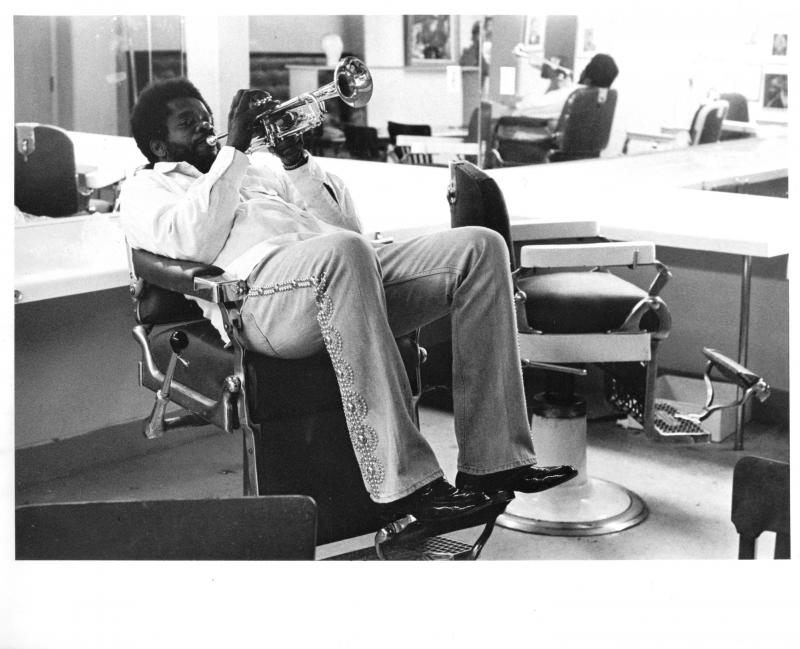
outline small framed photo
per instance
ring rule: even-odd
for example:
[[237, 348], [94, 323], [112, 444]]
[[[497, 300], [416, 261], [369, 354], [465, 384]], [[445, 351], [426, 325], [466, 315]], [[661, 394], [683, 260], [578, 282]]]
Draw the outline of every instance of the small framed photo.
[[788, 34], [784, 33], [774, 33], [772, 37], [771, 50], [771, 55], [774, 57], [788, 57]]
[[436, 67], [458, 64], [458, 32], [457, 15], [411, 15], [405, 17], [405, 62], [407, 66]]
[[536, 52], [544, 50], [545, 29], [545, 16], [537, 15], [530, 15], [526, 17], [524, 34], [523, 35], [523, 44], [527, 53]]
[[578, 56], [586, 56], [593, 55], [597, 51], [596, 32], [594, 27], [582, 27], [579, 32]]
[[762, 86], [763, 90], [762, 95], [762, 108], [769, 109], [783, 110], [788, 109], [788, 72], [785, 70], [765, 70], [763, 75]]

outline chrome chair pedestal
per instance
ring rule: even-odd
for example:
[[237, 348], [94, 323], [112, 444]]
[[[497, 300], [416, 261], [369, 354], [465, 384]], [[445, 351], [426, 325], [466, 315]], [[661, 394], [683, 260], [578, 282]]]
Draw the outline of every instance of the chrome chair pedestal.
[[568, 483], [538, 494], [518, 494], [501, 517], [497, 519], [497, 526], [529, 533], [556, 536], [593, 536], [622, 531], [638, 524], [646, 519], [649, 512], [645, 503], [637, 494], [618, 484], [597, 478], [589, 478], [583, 484], [573, 486]]
[[529, 533], [560, 536], [587, 536], [607, 534], [627, 529], [645, 520], [648, 514], [647, 506], [638, 495], [626, 488], [613, 482], [589, 476], [587, 470], [587, 433], [585, 400], [575, 396], [558, 404], [550, 403], [546, 394], [539, 394], [533, 400], [532, 434], [538, 462], [542, 466], [568, 464], [578, 469], [578, 475], [568, 482], [543, 492], [531, 494], [517, 494], [497, 521], [499, 526]]

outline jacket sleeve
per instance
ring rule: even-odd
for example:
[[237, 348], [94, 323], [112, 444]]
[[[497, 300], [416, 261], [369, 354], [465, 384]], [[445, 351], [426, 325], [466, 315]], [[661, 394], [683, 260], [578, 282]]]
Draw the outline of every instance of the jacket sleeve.
[[286, 194], [283, 198], [306, 210], [324, 222], [359, 233], [364, 231], [349, 191], [344, 183], [339, 177], [325, 171], [311, 155], [305, 165], [296, 169], [282, 172], [286, 180], [284, 185]]
[[230, 147], [223, 147], [208, 173], [200, 175], [192, 182], [185, 176], [179, 180], [190, 182], [188, 188], [177, 179], [156, 171], [141, 171], [125, 181], [120, 196], [121, 224], [130, 245], [170, 257], [208, 263], [212, 263], [223, 247], [233, 224], [239, 200], [239, 186], [249, 163], [247, 156]]

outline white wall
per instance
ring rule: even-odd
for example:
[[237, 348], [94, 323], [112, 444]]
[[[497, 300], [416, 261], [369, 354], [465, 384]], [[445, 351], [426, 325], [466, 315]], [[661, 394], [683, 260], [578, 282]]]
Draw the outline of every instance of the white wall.
[[328, 33], [342, 34], [345, 51], [353, 48], [353, 43], [344, 42], [344, 20], [342, 16], [326, 15], [292, 16], [270, 15], [268, 16], [249, 16], [250, 31], [249, 42], [250, 51], [263, 52], [322, 53], [321, 38]]

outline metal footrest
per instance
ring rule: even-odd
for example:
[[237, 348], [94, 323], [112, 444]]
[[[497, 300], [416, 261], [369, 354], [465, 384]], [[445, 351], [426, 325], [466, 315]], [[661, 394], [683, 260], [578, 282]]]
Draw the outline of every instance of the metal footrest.
[[[669, 400], [661, 399], [655, 399], [653, 429], [660, 438], [683, 438], [699, 442], [708, 441], [711, 433], [700, 425], [676, 416], [682, 414]], [[643, 428], [644, 410], [643, 402], [644, 396], [631, 390], [621, 382], [610, 376], [607, 385], [606, 398], [609, 403], [617, 409], [628, 416], [628, 422], [622, 424], [627, 427], [639, 429]]]
[[654, 411], [654, 426], [656, 431], [659, 435], [667, 437], [684, 436], [690, 436], [695, 438], [699, 441], [705, 441], [711, 434], [700, 424], [676, 416], [681, 414], [675, 406], [667, 400], [656, 399]]
[[382, 547], [380, 551], [382, 560], [471, 560], [474, 546], [457, 540], [442, 536], [428, 537], [417, 544], [385, 544], [389, 547]]
[[[386, 525], [376, 534], [374, 546], [378, 558], [382, 560], [476, 560], [493, 530], [497, 517], [505, 511], [507, 505], [513, 498], [513, 492], [499, 493], [485, 506], [464, 515], [441, 520], [422, 521], [411, 515], [407, 515]], [[442, 536], [443, 534], [480, 525], [484, 527], [477, 540], [471, 545]]]

